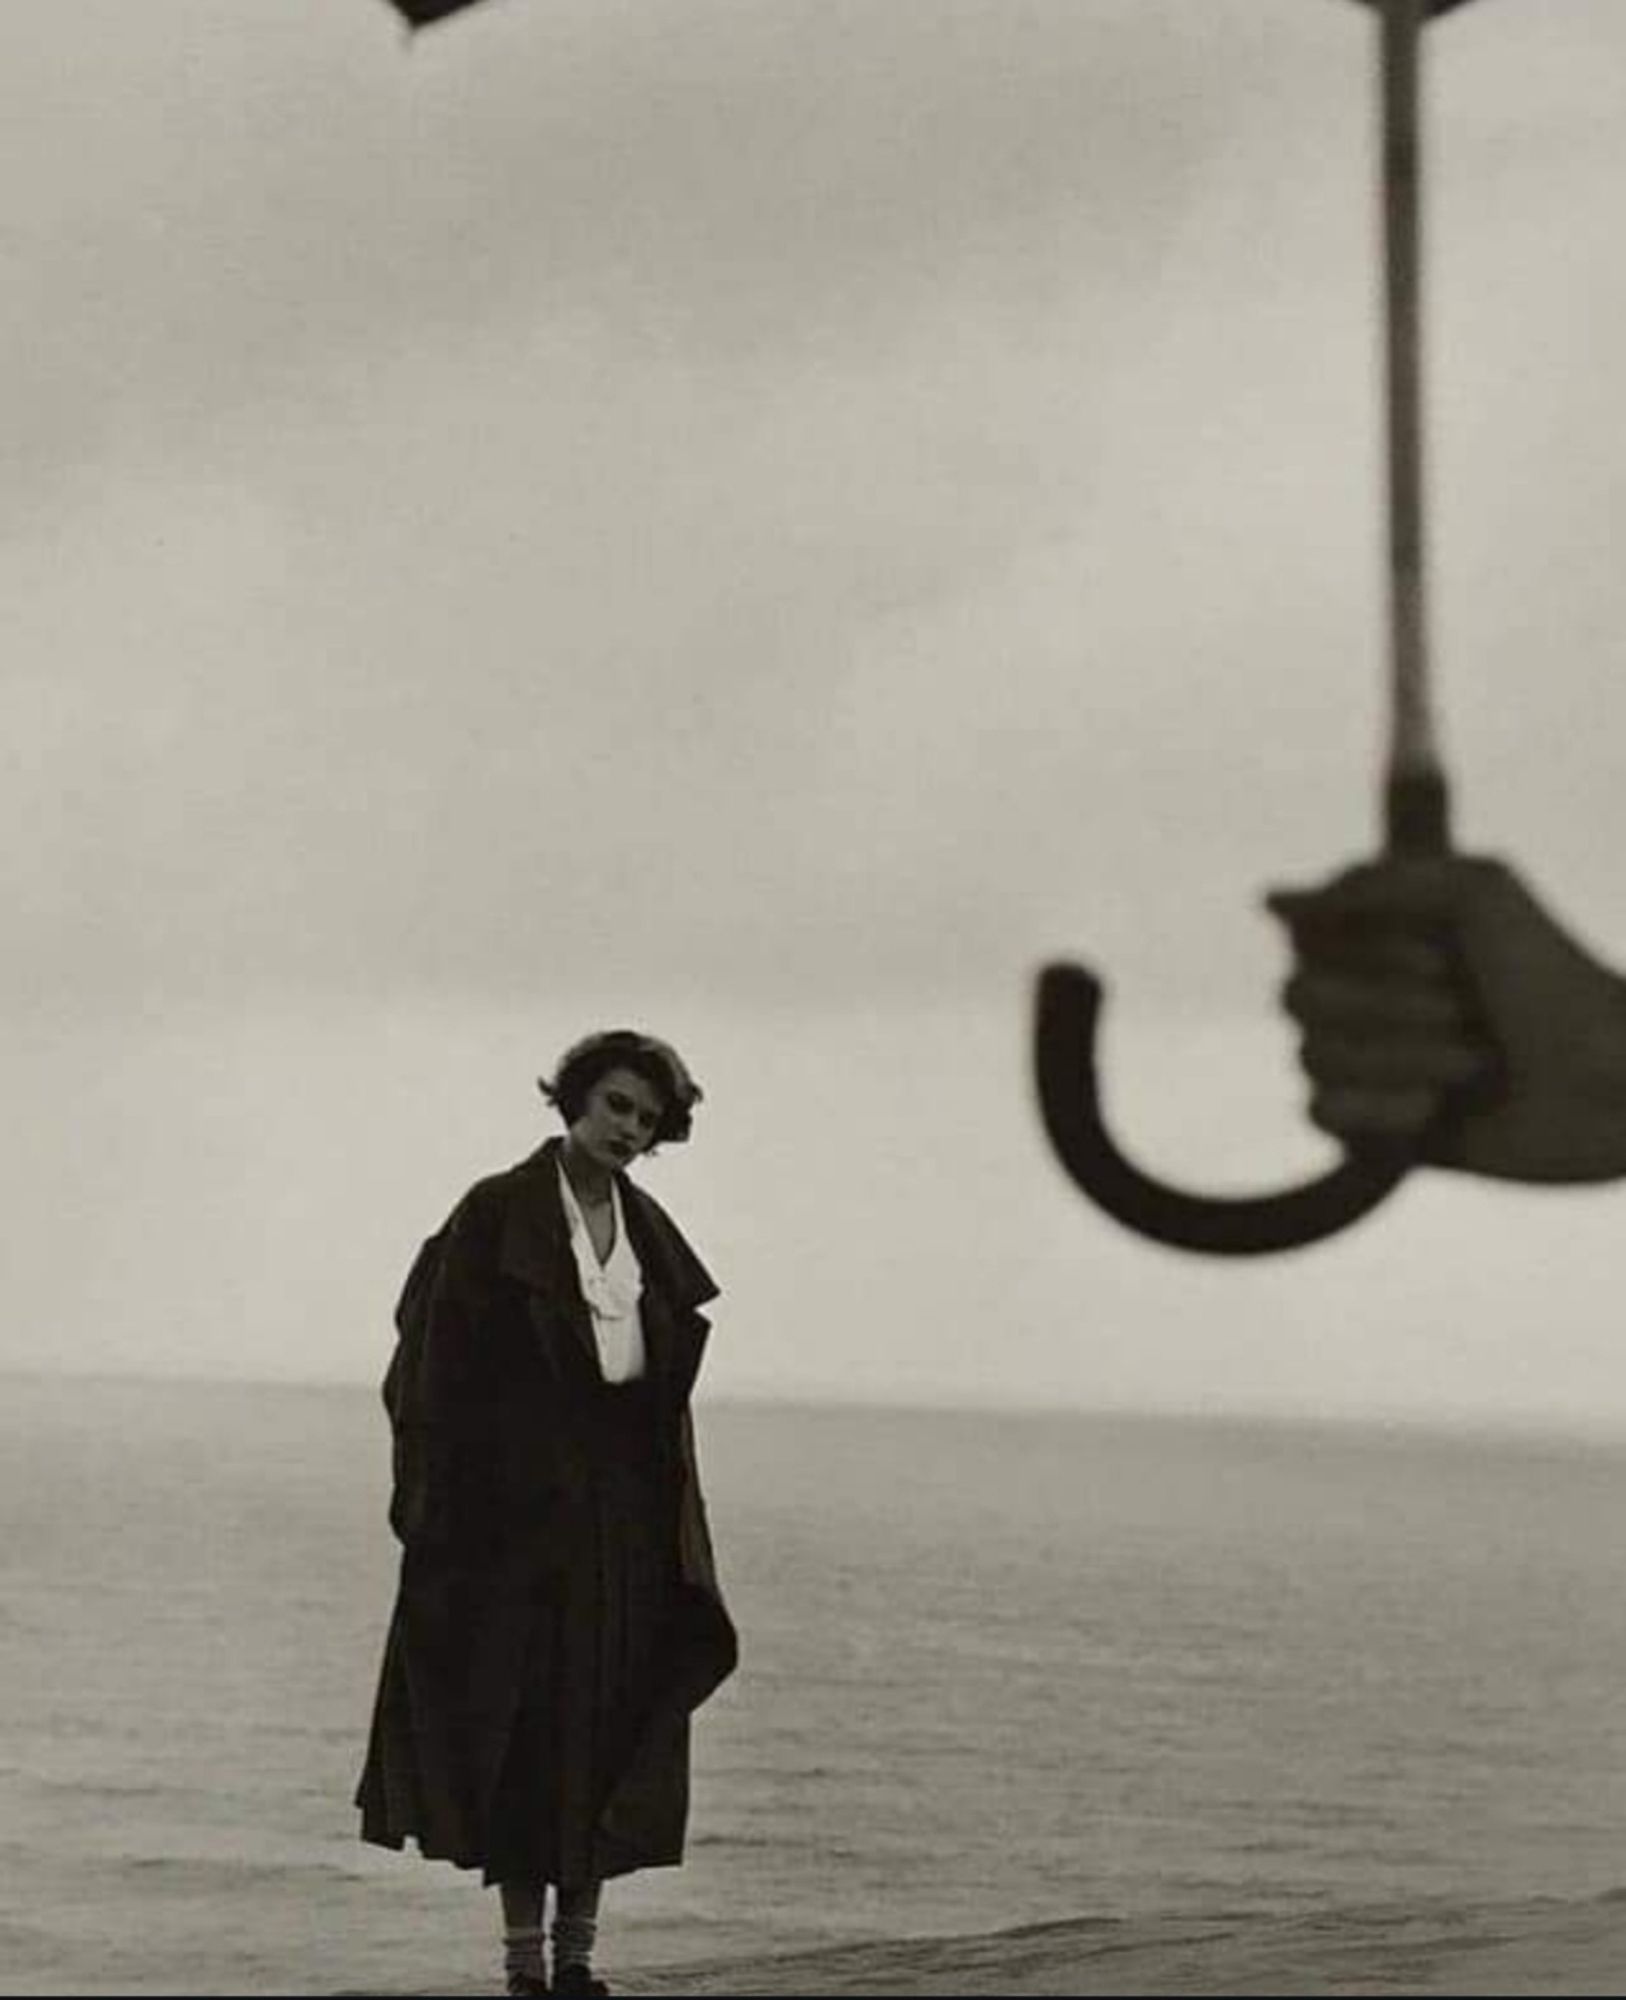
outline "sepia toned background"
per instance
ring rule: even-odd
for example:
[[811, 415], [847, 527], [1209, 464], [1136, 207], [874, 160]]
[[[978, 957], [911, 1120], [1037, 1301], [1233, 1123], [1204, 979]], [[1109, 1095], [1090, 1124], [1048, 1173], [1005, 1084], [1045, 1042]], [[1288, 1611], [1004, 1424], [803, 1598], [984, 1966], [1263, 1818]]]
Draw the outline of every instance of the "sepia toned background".
[[[1106, 1066], [1115, 1121], [1138, 1154], [1180, 1179], [1241, 1188], [1303, 1174], [1324, 1156], [1301, 1119], [1262, 888], [1331, 869], [1372, 841], [1381, 653], [1370, 19], [1336, 0], [503, 0], [411, 42], [372, 0], [61, 0], [0, 18], [0, 398], [4, 1193], [11, 1245], [0, 1366], [26, 1370], [376, 1381], [409, 1256], [470, 1178], [521, 1155], [548, 1129], [531, 1079], [586, 1027], [631, 1020], [677, 1040], [709, 1092], [694, 1144], [646, 1168], [724, 1281], [711, 1393], [1621, 1424], [1626, 1404], [1617, 1292], [1623, 1196], [1427, 1183], [1333, 1246], [1245, 1270], [1189, 1262], [1134, 1242], [1082, 1207], [1043, 1152], [1026, 1073], [1030, 979], [1048, 955], [1086, 954], [1112, 978]], [[1613, 0], [1484, 0], [1430, 34], [1433, 460], [1442, 695], [1464, 840], [1515, 857], [1584, 934], [1626, 959], [1620, 352], [1626, 340], [1626, 18]]]

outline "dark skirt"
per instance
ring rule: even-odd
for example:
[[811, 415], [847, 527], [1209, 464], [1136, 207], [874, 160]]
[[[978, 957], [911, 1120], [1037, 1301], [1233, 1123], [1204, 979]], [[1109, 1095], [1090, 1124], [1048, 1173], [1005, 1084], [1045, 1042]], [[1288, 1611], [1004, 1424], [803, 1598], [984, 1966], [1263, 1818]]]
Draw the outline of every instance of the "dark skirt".
[[537, 1611], [517, 1716], [493, 1804], [484, 1870], [485, 1882], [580, 1884], [626, 1870], [630, 1862], [606, 1864], [597, 1836], [604, 1803], [640, 1740], [670, 1644], [679, 1580], [675, 1492], [658, 1447], [655, 1402], [645, 1381], [593, 1386], [576, 1412], [585, 1473], [562, 1509], [558, 1582]]

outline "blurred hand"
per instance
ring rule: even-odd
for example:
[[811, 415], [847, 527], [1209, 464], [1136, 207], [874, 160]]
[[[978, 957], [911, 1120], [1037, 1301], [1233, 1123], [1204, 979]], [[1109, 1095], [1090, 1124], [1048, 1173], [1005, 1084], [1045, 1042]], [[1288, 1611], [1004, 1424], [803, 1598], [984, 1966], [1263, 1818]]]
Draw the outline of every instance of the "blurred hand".
[[1402, 1138], [1420, 1142], [1422, 1159], [1466, 1172], [1532, 1182], [1594, 1182], [1626, 1174], [1626, 981], [1597, 961], [1564, 932], [1511, 870], [1492, 859], [1449, 856], [1419, 860], [1395, 858], [1353, 867], [1319, 888], [1275, 892], [1266, 903], [1288, 930], [1296, 962], [1283, 1002], [1301, 1029], [1301, 1060], [1313, 1087], [1309, 1114], [1318, 1126], [1347, 1143]]

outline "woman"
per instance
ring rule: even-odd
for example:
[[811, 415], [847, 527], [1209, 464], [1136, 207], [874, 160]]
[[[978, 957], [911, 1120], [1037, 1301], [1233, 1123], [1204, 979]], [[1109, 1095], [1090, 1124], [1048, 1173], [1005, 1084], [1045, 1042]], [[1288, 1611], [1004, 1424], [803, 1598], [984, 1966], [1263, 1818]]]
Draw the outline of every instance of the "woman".
[[359, 1804], [363, 1839], [478, 1869], [501, 1889], [508, 1994], [546, 1994], [545, 1893], [553, 1886], [553, 1993], [605, 1994], [591, 1968], [600, 1886], [610, 1876], [681, 1862], [687, 1808], [689, 1715], [734, 1669], [738, 1642], [717, 1585], [688, 1412], [717, 1287], [663, 1209], [625, 1177], [628, 1165], [659, 1142], [687, 1140], [699, 1089], [667, 1043], [620, 1029], [577, 1042], [541, 1088], [568, 1128], [525, 1161], [474, 1186], [416, 1258], [396, 1314], [400, 1339], [383, 1388], [395, 1445], [391, 1523], [404, 1549]]

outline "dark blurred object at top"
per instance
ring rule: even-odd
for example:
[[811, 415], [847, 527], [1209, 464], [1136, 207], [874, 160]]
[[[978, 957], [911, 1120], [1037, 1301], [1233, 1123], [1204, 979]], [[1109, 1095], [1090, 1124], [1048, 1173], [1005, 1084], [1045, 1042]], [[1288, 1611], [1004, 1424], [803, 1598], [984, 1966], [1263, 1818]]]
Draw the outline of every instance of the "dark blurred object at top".
[[[1452, 10], [1460, 5], [1467, 4], [1467, 0], [1429, 0], [1423, 11], [1426, 17], [1431, 18]], [[1387, 0], [1364, 0], [1364, 4], [1371, 6], [1387, 5]], [[468, 0], [463, 0], [463, 4], [468, 4]]]
[[[390, 0], [390, 4], [414, 27], [427, 25], [476, 4], [480, 0]], [[1465, 4], [1467, 0], [1427, 0], [1426, 13], [1430, 19]], [[1386, 4], [1386, 0], [1363, 0], [1364, 4], [1371, 6]]]
[[390, 0], [390, 4], [414, 27], [427, 25], [478, 3], [478, 0]]

